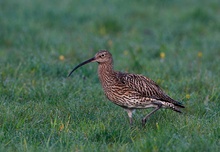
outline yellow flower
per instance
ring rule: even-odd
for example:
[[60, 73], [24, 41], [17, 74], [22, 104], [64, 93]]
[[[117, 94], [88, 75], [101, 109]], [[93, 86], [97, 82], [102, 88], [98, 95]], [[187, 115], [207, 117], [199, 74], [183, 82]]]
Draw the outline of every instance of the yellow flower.
[[62, 122], [59, 128], [59, 131], [62, 131], [64, 128], [64, 124]]
[[200, 59], [202, 56], [203, 55], [201, 51], [199, 51], [197, 55]]
[[112, 40], [108, 40], [108, 43], [109, 47], [112, 47], [113, 43]]
[[102, 35], [106, 35], [106, 28], [105, 27], [101, 27], [99, 30], [99, 33]]
[[160, 58], [163, 59], [165, 58], [165, 53], [163, 52], [160, 53]]
[[159, 79], [157, 79], [156, 82], [158, 84], [162, 84], [163, 82], [163, 80]]
[[59, 60], [63, 61], [65, 58], [63, 55], [60, 55], [59, 58]]
[[125, 49], [123, 53], [126, 57], [128, 55], [128, 51], [126, 50]]
[[190, 99], [190, 94], [186, 94], [186, 99]]

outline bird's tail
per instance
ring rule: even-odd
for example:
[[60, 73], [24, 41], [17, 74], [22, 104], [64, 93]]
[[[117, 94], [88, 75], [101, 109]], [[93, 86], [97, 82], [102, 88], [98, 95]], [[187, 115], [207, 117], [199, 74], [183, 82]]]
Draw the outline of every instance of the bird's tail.
[[[163, 103], [164, 105], [165, 106], [177, 112], [182, 113], [181, 108], [186, 108], [179, 102], [178, 102], [174, 104], [174, 103], [165, 102]], [[178, 103], [178, 104], [177, 105], [177, 103]]]
[[173, 99], [168, 96], [167, 95], [165, 103], [163, 103], [168, 105], [166, 106], [177, 112], [181, 113], [181, 110], [179, 109], [184, 108], [186, 107], [180, 102]]

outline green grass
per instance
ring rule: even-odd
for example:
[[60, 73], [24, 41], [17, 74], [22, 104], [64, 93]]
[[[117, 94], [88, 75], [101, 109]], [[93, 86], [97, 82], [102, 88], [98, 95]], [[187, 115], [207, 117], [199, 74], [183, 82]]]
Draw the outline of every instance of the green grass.
[[[155, 0], [145, 1], [120, 0], [104, 1], [97, 0], [73, 1], [69, 0], [61, 1], [56, 0], [46, 1], [8, 0], [0, 2], [0, 114], [0, 151], [145, 151], [220, 151], [220, 92], [220, 12], [218, 0], [154, 1]], [[181, 115], [170, 110], [160, 110], [147, 121], [146, 128], [141, 127], [141, 118], [151, 110], [137, 110], [134, 116], [134, 128], [130, 128], [126, 112], [119, 107], [114, 105], [105, 98], [97, 76], [97, 64], [93, 63], [79, 69], [69, 78], [67, 78], [68, 72], [79, 63], [91, 57], [100, 49], [108, 49], [113, 55], [116, 70], [124, 71], [146, 75], [155, 81], [173, 98], [183, 102], [186, 107]], [[165, 59], [160, 58], [161, 53], [165, 53]], [[64, 60], [59, 59], [60, 55], [64, 55]]]

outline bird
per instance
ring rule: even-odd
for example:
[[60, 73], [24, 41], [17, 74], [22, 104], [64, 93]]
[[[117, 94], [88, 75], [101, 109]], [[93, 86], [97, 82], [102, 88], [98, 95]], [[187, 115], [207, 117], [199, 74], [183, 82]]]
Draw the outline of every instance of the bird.
[[135, 110], [138, 109], [155, 108], [148, 114], [142, 118], [142, 125], [145, 126], [147, 120], [151, 115], [157, 111], [162, 108], [167, 108], [179, 113], [181, 113], [181, 109], [186, 107], [180, 102], [173, 99], [166, 94], [154, 81], [149, 78], [139, 74], [123, 73], [125, 72], [115, 71], [113, 67], [113, 58], [111, 53], [107, 50], [99, 50], [95, 55], [95, 56], [83, 62], [78, 65], [69, 73], [68, 77], [70, 77], [75, 70], [82, 66], [91, 62], [98, 62], [98, 76], [105, 95], [110, 101], [126, 110], [129, 118], [129, 122], [132, 127], [133, 123], [133, 119], [132, 116]]

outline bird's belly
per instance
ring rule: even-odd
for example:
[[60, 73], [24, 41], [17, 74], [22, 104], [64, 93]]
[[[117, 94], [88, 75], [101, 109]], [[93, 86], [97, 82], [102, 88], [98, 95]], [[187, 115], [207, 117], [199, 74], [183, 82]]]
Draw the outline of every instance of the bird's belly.
[[139, 93], [132, 91], [127, 90], [127, 91], [120, 90], [116, 91], [109, 90], [107, 91], [106, 89], [105, 94], [109, 100], [113, 102], [113, 103], [123, 107], [130, 108], [140, 109], [154, 107], [158, 106], [154, 104], [152, 102], [153, 99], [145, 97], [142, 97]]

